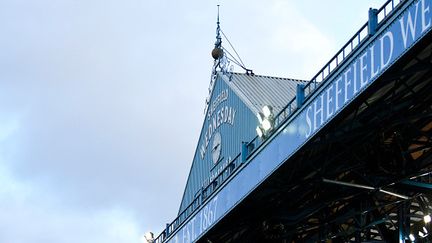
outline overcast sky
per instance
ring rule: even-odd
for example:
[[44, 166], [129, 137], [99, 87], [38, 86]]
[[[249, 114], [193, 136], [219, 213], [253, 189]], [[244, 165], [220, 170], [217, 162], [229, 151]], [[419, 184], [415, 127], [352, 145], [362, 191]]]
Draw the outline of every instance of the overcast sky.
[[304, 79], [310, 79], [366, 21], [369, 7], [380, 7], [385, 0], [350, 1], [336, 0], [319, 1], [305, 0], [173, 1], [155, 0], [0, 0], [0, 243], [7, 243], [99, 243], [139, 243], [143, 233], [149, 230], [159, 234], [166, 223], [172, 221], [176, 216], [203, 120], [204, 101], [207, 95], [212, 63], [210, 52], [214, 48], [217, 4], [221, 4], [221, 27], [248, 67], [258, 74]]

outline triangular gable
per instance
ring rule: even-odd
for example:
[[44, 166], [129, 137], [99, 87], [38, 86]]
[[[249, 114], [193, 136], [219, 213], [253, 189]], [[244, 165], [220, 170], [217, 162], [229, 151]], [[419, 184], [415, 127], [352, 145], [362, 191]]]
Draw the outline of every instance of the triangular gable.
[[189, 205], [200, 191], [202, 187], [207, 185], [224, 167], [241, 152], [241, 145], [243, 141], [250, 141], [256, 136], [255, 129], [257, 125], [257, 119], [255, 115], [232, 88], [228, 77], [221, 73], [218, 73], [210, 98], [209, 104], [201, 132], [184, 193], [179, 212], [180, 213]]

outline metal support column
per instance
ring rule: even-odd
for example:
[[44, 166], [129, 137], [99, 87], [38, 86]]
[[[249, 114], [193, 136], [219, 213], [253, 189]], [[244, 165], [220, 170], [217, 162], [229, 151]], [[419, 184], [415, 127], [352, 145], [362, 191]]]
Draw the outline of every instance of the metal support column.
[[[402, 204], [398, 211], [398, 216], [399, 236], [399, 243], [405, 243], [408, 236], [410, 226], [410, 222], [408, 214], [409, 212], [409, 202], [404, 202], [406, 203], [402, 203]], [[408, 213], [407, 211], [408, 209]]]

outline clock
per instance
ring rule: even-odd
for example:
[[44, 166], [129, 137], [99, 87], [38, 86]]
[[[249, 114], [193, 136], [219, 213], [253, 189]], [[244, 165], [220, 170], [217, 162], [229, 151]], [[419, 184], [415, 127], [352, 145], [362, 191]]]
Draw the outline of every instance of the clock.
[[213, 163], [216, 164], [219, 160], [221, 153], [221, 136], [219, 132], [218, 132], [214, 135], [212, 145], [212, 155]]

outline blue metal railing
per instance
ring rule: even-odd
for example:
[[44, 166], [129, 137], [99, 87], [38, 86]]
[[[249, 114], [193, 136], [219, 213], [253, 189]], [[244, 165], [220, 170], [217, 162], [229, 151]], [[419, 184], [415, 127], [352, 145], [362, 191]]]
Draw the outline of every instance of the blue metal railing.
[[197, 209], [206, 202], [206, 201], [213, 193], [216, 190], [236, 171], [239, 169], [243, 161], [241, 161], [241, 154], [238, 154], [225, 168], [225, 169], [220, 172], [208, 185], [200, 190], [198, 194], [185, 210], [182, 211], [178, 216], [171, 224], [167, 224], [165, 231], [160, 234], [154, 241], [156, 243], [163, 243], [167, 236], [168, 236], [173, 232]]
[[[368, 23], [365, 23], [333, 57], [325, 64], [323, 68], [319, 70], [317, 74], [308, 82], [304, 85], [305, 99], [309, 98], [315, 89], [325, 82], [330, 75], [338, 67], [350, 56], [352, 52], [360, 46], [369, 35], [368, 32]], [[402, 2], [405, 0], [388, 0], [377, 12], [378, 21], [378, 25], [382, 25], [386, 19], [387, 16]], [[275, 123], [275, 127], [277, 127], [285, 121], [297, 108], [296, 97], [295, 97], [288, 102], [288, 103], [276, 116]]]
[[[154, 243], [162, 243], [188, 219], [196, 210], [200, 208], [221, 185], [245, 164], [240, 152], [208, 185], [200, 189], [196, 196], [186, 209], [183, 210], [172, 223], [166, 225], [166, 229], [155, 239]], [[304, 85], [305, 99], [309, 99], [316, 89], [328, 80], [329, 76], [333, 74], [334, 70], [350, 57], [352, 53], [362, 45], [369, 36], [368, 29], [368, 23], [365, 23], [354, 35], [318, 72], [313, 78]], [[296, 101], [296, 97], [293, 97], [288, 103], [275, 117], [274, 132], [299, 108]], [[386, 17], [403, 2], [407, 0], [388, 0], [377, 12], [378, 25], [382, 25], [387, 19]], [[248, 157], [257, 151], [259, 147], [264, 143], [257, 136], [248, 143], [248, 147], [253, 149], [248, 153]]]

